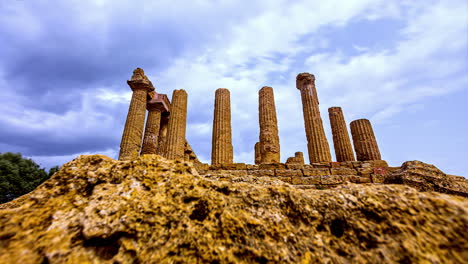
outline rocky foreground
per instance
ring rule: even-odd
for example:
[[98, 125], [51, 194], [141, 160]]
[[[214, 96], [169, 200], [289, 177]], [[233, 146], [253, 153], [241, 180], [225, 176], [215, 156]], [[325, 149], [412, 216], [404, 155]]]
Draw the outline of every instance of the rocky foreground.
[[[101, 155], [80, 157], [68, 163], [50, 179], [29, 194], [2, 206], [0, 213], [0, 263], [468, 263], [468, 200], [459, 189], [452, 195], [415, 190], [437, 190], [438, 183], [428, 183], [429, 188], [405, 174], [404, 167], [388, 180], [399, 184], [346, 184], [329, 190], [301, 189], [270, 177], [237, 177], [218, 179], [201, 176], [187, 163], [166, 160], [156, 155], [148, 155], [132, 162], [117, 161]], [[458, 179], [457, 188], [466, 180]], [[416, 171], [409, 164], [406, 169]]]

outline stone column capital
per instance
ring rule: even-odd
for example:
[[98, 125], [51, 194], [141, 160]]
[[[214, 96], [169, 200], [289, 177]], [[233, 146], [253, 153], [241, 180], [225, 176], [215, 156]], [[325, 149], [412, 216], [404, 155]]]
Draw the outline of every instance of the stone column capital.
[[304, 88], [305, 86], [310, 84], [315, 85], [315, 77], [313, 74], [307, 73], [301, 73], [297, 75], [296, 80], [296, 88], [300, 90]]
[[141, 90], [145, 90], [149, 92], [155, 90], [154, 86], [144, 73], [143, 69], [139, 68], [138, 68], [133, 71], [133, 74], [131, 78], [131, 79], [127, 81], [127, 83], [133, 91], [143, 89]]

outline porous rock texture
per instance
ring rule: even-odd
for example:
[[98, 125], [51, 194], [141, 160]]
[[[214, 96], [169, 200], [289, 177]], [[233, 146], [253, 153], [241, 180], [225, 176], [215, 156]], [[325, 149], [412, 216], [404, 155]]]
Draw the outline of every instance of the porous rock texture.
[[6, 203], [0, 211], [0, 263], [7, 263], [397, 263], [462, 263], [468, 259], [468, 240], [465, 233], [468, 228], [468, 200], [463, 197], [431, 192], [427, 193], [402, 185], [363, 184], [359, 185], [350, 184], [329, 190], [302, 190], [270, 177], [255, 177], [247, 176], [216, 179], [200, 176], [187, 162], [166, 160], [156, 155], [145, 155], [133, 161], [117, 161], [101, 155], [81, 156], [65, 165], [47, 181], [17, 203]]

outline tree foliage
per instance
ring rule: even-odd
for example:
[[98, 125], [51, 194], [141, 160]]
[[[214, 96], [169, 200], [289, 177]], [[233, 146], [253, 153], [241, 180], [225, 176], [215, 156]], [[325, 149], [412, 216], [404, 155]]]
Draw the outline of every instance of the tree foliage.
[[58, 166], [53, 167], [47, 172], [32, 160], [31, 159], [23, 158], [20, 153], [15, 153], [8, 152], [4, 153], [0, 153], [0, 204], [14, 199], [31, 191], [44, 181], [50, 177], [54, 172], [58, 170]]

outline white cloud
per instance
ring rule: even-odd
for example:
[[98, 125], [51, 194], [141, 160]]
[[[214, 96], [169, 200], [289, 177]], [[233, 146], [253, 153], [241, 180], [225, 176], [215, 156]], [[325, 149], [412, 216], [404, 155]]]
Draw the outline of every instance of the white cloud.
[[[322, 1], [264, 1], [249, 2], [249, 8], [241, 7], [237, 1], [220, 1], [210, 6], [207, 1], [190, 1], [180, 8], [171, 1], [158, 1], [142, 5], [111, 1], [96, 1], [92, 5], [73, 2], [79, 13], [90, 10], [81, 26], [86, 30], [95, 29], [105, 36], [109, 24], [118, 22], [120, 16], [138, 15], [131, 25], [149, 27], [148, 23], [156, 25], [174, 25], [172, 34], [180, 35], [181, 43], [185, 50], [166, 67], [144, 68], [158, 91], [170, 95], [173, 89], [186, 89], [189, 95], [188, 125], [187, 129], [189, 142], [203, 161], [210, 161], [211, 130], [215, 89], [223, 87], [231, 90], [233, 139], [236, 162], [253, 162], [253, 145], [258, 139], [258, 90], [263, 86], [273, 86], [275, 93], [283, 161], [297, 151], [307, 154], [300, 96], [295, 86], [296, 73], [308, 71], [316, 75], [323, 119], [328, 132], [327, 107], [334, 105], [343, 106], [347, 120], [365, 117], [378, 122], [384, 122], [425, 97], [446, 94], [468, 86], [468, 76], [462, 72], [468, 66], [459, 55], [467, 53], [467, 23], [466, 4], [462, 1], [386, 1], [382, 0]], [[127, 109], [130, 91], [121, 94], [108, 87], [83, 95], [84, 101], [79, 110], [58, 114], [29, 110], [20, 111], [4, 107], [0, 109], [8, 121], [22, 128], [51, 131], [58, 138], [79, 127], [97, 134], [113, 131], [113, 136], [119, 137], [124, 123], [116, 123], [116, 117], [102, 116], [98, 108], [109, 104]], [[397, 35], [396, 44], [387, 49], [376, 50], [349, 42], [349, 46], [358, 51], [358, 55], [351, 55], [337, 48], [332, 38], [327, 38], [323, 32], [345, 30], [352, 21], [365, 21], [371, 23], [384, 17], [403, 24], [403, 28]], [[105, 48], [107, 39], [103, 38], [98, 47]], [[189, 49], [196, 42], [200, 49]], [[332, 148], [331, 136], [327, 135]]]

